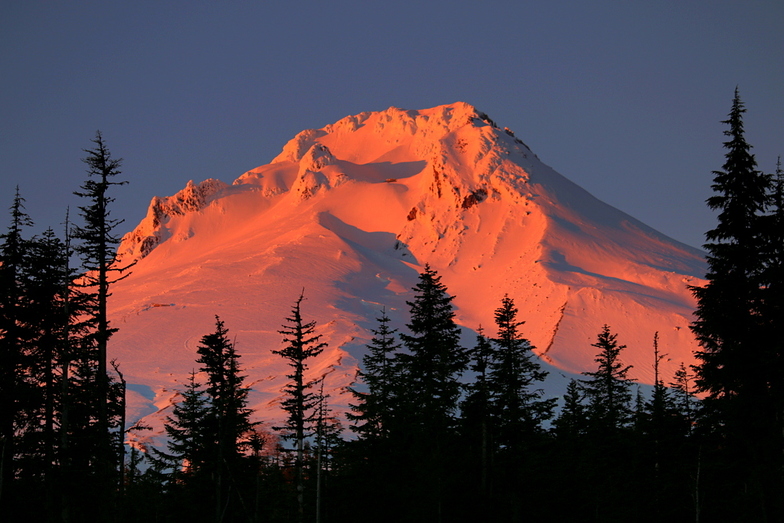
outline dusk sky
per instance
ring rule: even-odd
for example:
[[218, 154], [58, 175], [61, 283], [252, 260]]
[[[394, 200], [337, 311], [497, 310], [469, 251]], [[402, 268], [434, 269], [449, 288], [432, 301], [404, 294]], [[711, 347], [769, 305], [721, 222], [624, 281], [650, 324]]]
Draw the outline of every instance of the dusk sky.
[[188, 183], [214, 177], [229, 183], [247, 170], [269, 162], [298, 131], [328, 125], [347, 115], [389, 108], [422, 109], [458, 101], [470, 103], [521, 138], [544, 162], [603, 200], [679, 241], [698, 247], [716, 219], [703, 203], [710, 194], [711, 172], [723, 165], [723, 125], [737, 85], [746, 106], [746, 136], [762, 170], [773, 172], [777, 156], [784, 155], [784, 4], [781, 0], [620, 2], [616, 1], [510, 1], [330, 2], [80, 1], [68, 2], [0, 0], [0, 193], [1, 231], [7, 229], [14, 188], [17, 184], [38, 231], [51, 225], [59, 233], [68, 205], [73, 215], [81, 201], [71, 194], [85, 181], [84, 150], [100, 128], [114, 156], [124, 158], [122, 178], [130, 183], [115, 190], [114, 216], [126, 220], [118, 232], [129, 232], [144, 216], [151, 197], [173, 195]]

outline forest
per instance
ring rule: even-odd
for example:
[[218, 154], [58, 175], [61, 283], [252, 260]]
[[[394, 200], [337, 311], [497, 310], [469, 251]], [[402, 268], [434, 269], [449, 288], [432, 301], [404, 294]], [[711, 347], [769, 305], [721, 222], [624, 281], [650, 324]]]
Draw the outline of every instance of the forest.
[[546, 397], [541, 386], [547, 375], [533, 352], [513, 296], [505, 296], [494, 311], [495, 325], [479, 332], [472, 347], [462, 347], [450, 293], [435, 270], [425, 264], [408, 302], [408, 323], [395, 326], [382, 308], [351, 393], [351, 410], [342, 421], [333, 412], [322, 381], [308, 381], [308, 363], [326, 347], [302, 308], [304, 293], [280, 322], [281, 345], [273, 350], [291, 369], [282, 396], [283, 424], [270, 429], [254, 421], [242, 364], [228, 326], [216, 315], [214, 325], [205, 325], [190, 375], [166, 421], [167, 447], [142, 449], [126, 444], [129, 433], [150, 430], [126, 420], [123, 362], [108, 359], [111, 335], [118, 330], [106, 318], [111, 285], [134, 269], [117, 263], [118, 225], [110, 213], [121, 165], [98, 132], [85, 159], [88, 177], [77, 193], [83, 201], [77, 222], [67, 218], [62, 236], [51, 229], [28, 238], [31, 221], [18, 190], [10, 208], [10, 224], [0, 238], [0, 521], [85, 522], [331, 522], [361, 520], [382, 522], [663, 521], [784, 521], [784, 173], [779, 162], [773, 174], [760, 170], [743, 131], [744, 105], [737, 90], [725, 126], [725, 163], [714, 175], [709, 207], [717, 213], [716, 227], [706, 233], [707, 284], [691, 288], [697, 304], [691, 329], [699, 345], [694, 366], [681, 365], [672, 382], [663, 382], [657, 367], [664, 356], [656, 333], [651, 333], [651, 361], [656, 373], [651, 393], [643, 394], [624, 363], [623, 335], [605, 324], [595, 335], [595, 369], [570, 382], [559, 398]]

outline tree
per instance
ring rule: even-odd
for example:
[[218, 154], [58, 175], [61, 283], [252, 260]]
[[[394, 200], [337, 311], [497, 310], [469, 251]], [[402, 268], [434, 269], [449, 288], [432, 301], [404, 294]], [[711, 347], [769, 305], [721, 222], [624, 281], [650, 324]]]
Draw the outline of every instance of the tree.
[[582, 373], [590, 378], [582, 381], [582, 388], [589, 403], [588, 408], [588, 416], [593, 428], [602, 432], [613, 432], [628, 425], [631, 414], [631, 380], [626, 376], [632, 365], [624, 366], [620, 359], [620, 353], [626, 346], [617, 344], [617, 334], [611, 333], [609, 326], [604, 325], [602, 330], [593, 346], [600, 349], [594, 361], [598, 364], [597, 371]]
[[367, 388], [367, 392], [361, 392], [353, 387], [349, 389], [357, 402], [351, 405], [352, 412], [347, 415], [348, 419], [355, 422], [350, 428], [363, 440], [385, 439], [388, 435], [395, 410], [394, 406], [400, 392], [395, 357], [400, 346], [395, 337], [396, 330], [389, 327], [390, 320], [383, 308], [380, 315], [377, 319], [378, 328], [372, 330], [374, 335], [367, 347], [368, 351], [363, 357], [363, 368], [357, 372], [357, 376]]
[[542, 422], [552, 417], [555, 399], [542, 399], [544, 392], [540, 389], [531, 389], [535, 384], [544, 381], [547, 374], [533, 357], [533, 345], [520, 333], [520, 328], [525, 322], [517, 320], [518, 310], [509, 296], [505, 295], [495, 313], [495, 319], [498, 330], [497, 337], [492, 339], [493, 353], [489, 363], [488, 388], [490, 393], [491, 405], [498, 427], [498, 443], [508, 449], [514, 449], [521, 440], [540, 431]]
[[723, 145], [727, 149], [723, 171], [714, 171], [713, 195], [707, 201], [709, 208], [719, 211], [717, 226], [706, 234], [708, 242], [703, 246], [708, 252], [708, 283], [702, 287], [691, 287], [697, 301], [696, 319], [691, 327], [697, 338], [701, 348], [695, 355], [699, 358], [697, 384], [700, 391], [707, 393], [709, 399], [732, 403], [737, 396], [746, 397], [746, 393], [765, 386], [766, 354], [758, 339], [761, 302], [760, 276], [764, 269], [762, 218], [769, 202], [770, 176], [757, 170], [756, 161], [744, 136], [743, 115], [746, 111], [736, 88], [731, 111], [724, 123], [730, 127], [723, 133], [730, 138]]
[[242, 468], [243, 453], [242, 449], [245, 445], [254, 425], [250, 420], [251, 410], [247, 408], [247, 397], [249, 389], [243, 386], [244, 378], [241, 373], [238, 355], [223, 322], [216, 316], [215, 332], [203, 336], [197, 350], [199, 357], [196, 361], [203, 366], [199, 369], [206, 374], [207, 380], [205, 393], [209, 401], [209, 406], [204, 421], [208, 431], [208, 448], [212, 450], [211, 460], [214, 465], [215, 502], [216, 518], [220, 518], [229, 502], [228, 495], [233, 491], [238, 490], [236, 482]]
[[56, 464], [64, 461], [61, 442], [58, 432], [64, 430], [62, 420], [62, 360], [67, 349], [66, 339], [69, 325], [73, 320], [70, 316], [66, 298], [72, 275], [68, 272], [67, 248], [51, 229], [47, 229], [40, 237], [35, 237], [30, 240], [24, 256], [23, 278], [26, 287], [25, 306], [29, 312], [23, 321], [27, 332], [24, 364], [21, 370], [25, 392], [18, 402], [25, 419], [17, 431], [22, 441], [23, 448], [16, 461], [27, 469], [20, 475], [29, 478], [34, 478], [44, 484], [47, 497], [51, 502], [54, 488], [59, 482], [56, 476]]
[[480, 325], [477, 331], [477, 338], [475, 346], [468, 351], [470, 362], [470, 370], [476, 374], [475, 381], [467, 385], [467, 394], [461, 405], [463, 435], [467, 442], [468, 450], [466, 460], [472, 466], [470, 470], [478, 469], [478, 475], [475, 471], [469, 475], [472, 477], [479, 477], [479, 501], [476, 508], [476, 518], [485, 518], [490, 516], [489, 498], [492, 490], [491, 483], [493, 475], [491, 468], [495, 447], [494, 428], [491, 423], [490, 408], [490, 396], [488, 384], [488, 369], [493, 353], [493, 348]]
[[198, 475], [212, 459], [209, 447], [209, 439], [207, 435], [208, 401], [202, 386], [196, 379], [196, 372], [192, 371], [184, 389], [177, 392], [182, 400], [174, 405], [171, 415], [166, 417], [164, 428], [168, 438], [167, 445], [168, 453], [157, 451], [157, 455], [164, 458], [164, 464], [172, 469], [172, 475], [175, 483], [183, 483], [187, 484], [189, 479]]
[[576, 379], [571, 379], [567, 386], [566, 392], [563, 397], [564, 403], [558, 416], [554, 421], [553, 424], [556, 435], [561, 439], [568, 442], [572, 442], [584, 434], [586, 426], [586, 415], [580, 385]]
[[18, 186], [11, 208], [11, 223], [6, 233], [0, 236], [2, 243], [0, 247], [0, 451], [0, 506], [4, 506], [9, 498], [7, 493], [15, 474], [13, 459], [15, 454], [15, 434], [21, 406], [25, 350], [27, 335], [24, 330], [26, 302], [26, 291], [23, 279], [23, 272], [28, 242], [23, 236], [23, 229], [33, 224], [24, 210], [24, 199], [20, 196]]
[[88, 178], [81, 187], [82, 191], [73, 193], [89, 201], [85, 206], [79, 207], [85, 225], [74, 227], [73, 237], [81, 242], [75, 250], [81, 255], [83, 267], [86, 271], [83, 284], [85, 288], [90, 290], [91, 301], [89, 310], [92, 331], [83, 350], [93, 353], [94, 370], [85, 362], [81, 371], [86, 379], [89, 373], [95, 380], [92, 394], [95, 398], [96, 411], [97, 462], [98, 484], [102, 489], [113, 483], [108, 479], [118, 468], [117, 457], [112, 455], [112, 442], [110, 414], [110, 379], [107, 366], [107, 347], [109, 338], [117, 330], [110, 327], [107, 314], [107, 303], [110, 285], [119, 280], [113, 274], [124, 272], [129, 267], [118, 267], [116, 261], [116, 247], [121, 239], [113, 232], [123, 221], [112, 219], [109, 206], [115, 200], [107, 194], [111, 187], [127, 184], [123, 181], [119, 182], [111, 181], [119, 174], [122, 160], [113, 158], [100, 133], [92, 141], [96, 146], [92, 149], [85, 149], [87, 156], [82, 160], [87, 166]]
[[434, 431], [443, 433], [453, 426], [461, 389], [459, 378], [468, 367], [468, 355], [460, 343], [460, 328], [454, 323], [453, 296], [449, 296], [441, 277], [426, 264], [424, 270], [419, 276], [419, 281], [413, 289], [416, 293], [414, 301], [406, 302], [410, 309], [410, 322], [407, 326], [411, 334], [401, 334], [401, 338], [409, 354], [401, 354], [402, 371], [410, 392], [408, 400], [416, 406], [416, 412], [412, 412], [418, 425], [427, 432]]
[[449, 469], [455, 465], [449, 458], [456, 443], [457, 409], [462, 387], [459, 378], [467, 368], [469, 359], [465, 349], [460, 344], [460, 328], [455, 324], [452, 300], [440, 276], [426, 264], [414, 289], [416, 293], [413, 301], [406, 301], [410, 309], [409, 334], [400, 334], [408, 353], [400, 353], [401, 382], [408, 392], [400, 405], [401, 419], [407, 426], [406, 438], [412, 470], [419, 477], [410, 486], [410, 511], [422, 511], [422, 517], [440, 521], [445, 517], [444, 512], [449, 508], [445, 502], [450, 482], [455, 478]]
[[[745, 138], [743, 114], [747, 112], [736, 88], [731, 110], [726, 121], [725, 162], [721, 171], [714, 171], [713, 194], [707, 201], [709, 208], [718, 212], [716, 227], [706, 233], [708, 269], [705, 286], [691, 288], [697, 300], [696, 318], [691, 327], [700, 345], [697, 352], [696, 381], [697, 391], [705, 393], [703, 425], [723, 441], [716, 441], [724, 465], [733, 469], [732, 476], [740, 480], [730, 491], [743, 494], [733, 503], [741, 519], [784, 518], [781, 449], [784, 445], [784, 347], [782, 340], [782, 292], [784, 285], [781, 268], [782, 231], [777, 224], [777, 187], [771, 176], [758, 170], [756, 160]], [[721, 486], [730, 490], [726, 481]]]
[[697, 401], [694, 396], [692, 383], [693, 377], [688, 371], [684, 363], [681, 362], [679, 368], [675, 371], [673, 380], [670, 384], [673, 405], [686, 422], [688, 427], [687, 431], [690, 432], [695, 419], [695, 413]]
[[304, 521], [304, 450], [306, 436], [312, 433], [310, 426], [314, 418], [314, 409], [317, 404], [317, 396], [311, 389], [317, 380], [306, 381], [307, 361], [319, 355], [327, 345], [320, 341], [321, 335], [315, 335], [315, 321], [303, 323], [301, 312], [301, 303], [304, 298], [304, 292], [296, 301], [289, 316], [280, 332], [283, 336], [284, 348], [271, 351], [283, 357], [293, 370], [287, 377], [290, 381], [283, 390], [286, 397], [282, 403], [282, 407], [288, 414], [285, 426], [275, 430], [283, 430], [282, 438], [295, 441], [295, 467], [298, 513], [298, 521]]

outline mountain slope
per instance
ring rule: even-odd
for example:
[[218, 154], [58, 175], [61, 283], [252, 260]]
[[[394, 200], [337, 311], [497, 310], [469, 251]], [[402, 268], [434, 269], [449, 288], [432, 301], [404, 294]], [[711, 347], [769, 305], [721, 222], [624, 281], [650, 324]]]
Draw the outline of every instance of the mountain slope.
[[404, 329], [410, 290], [425, 262], [438, 271], [454, 298], [458, 321], [465, 329], [464, 343], [472, 344], [479, 324], [492, 332], [493, 312], [506, 292], [517, 302], [525, 333], [545, 362], [567, 373], [594, 369], [595, 337], [606, 322], [628, 347], [623, 359], [634, 366], [631, 375], [644, 382], [652, 382], [652, 337], [658, 330], [661, 350], [670, 356], [663, 371], [667, 379], [681, 361], [690, 363], [694, 342], [688, 328], [694, 303], [686, 285], [698, 283], [705, 270], [701, 252], [670, 239], [600, 201], [543, 164], [511, 131], [498, 129], [488, 117], [467, 104], [457, 103], [420, 111], [396, 109], [350, 116], [322, 129], [301, 131], [272, 162], [241, 175], [231, 186], [215, 180], [189, 184], [174, 197], [154, 198], [145, 219], [124, 238], [118, 252], [127, 260], [138, 259], [131, 276], [115, 285], [110, 305], [113, 325], [120, 329], [112, 340], [110, 356], [118, 359], [130, 384], [132, 413], [159, 428], [165, 409], [193, 366], [198, 340], [214, 328], [214, 315], [219, 315], [235, 338], [253, 391], [251, 402], [264, 420], [280, 417], [277, 404], [287, 368], [271, 351], [281, 345], [280, 326], [303, 288], [305, 321], [315, 320], [329, 347], [311, 366], [313, 377], [324, 375], [335, 405], [344, 408], [348, 399], [341, 391], [350, 384], [379, 310], [385, 306], [396, 327]]

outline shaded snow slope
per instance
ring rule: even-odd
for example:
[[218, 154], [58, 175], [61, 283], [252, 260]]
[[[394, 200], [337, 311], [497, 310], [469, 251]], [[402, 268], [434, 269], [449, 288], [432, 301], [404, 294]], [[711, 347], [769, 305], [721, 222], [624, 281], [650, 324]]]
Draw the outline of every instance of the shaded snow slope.
[[405, 329], [409, 292], [425, 262], [438, 271], [454, 298], [458, 321], [465, 329], [464, 344], [471, 345], [480, 324], [492, 334], [494, 311], [505, 292], [516, 300], [526, 335], [546, 363], [568, 374], [594, 369], [595, 337], [606, 322], [628, 347], [623, 356], [634, 377], [649, 384], [652, 379], [652, 338], [658, 330], [661, 350], [669, 355], [662, 372], [668, 378], [681, 362], [690, 363], [695, 345], [688, 328], [694, 303], [686, 285], [699, 283], [705, 268], [701, 252], [670, 239], [600, 201], [540, 162], [524, 143], [468, 104], [458, 103], [420, 111], [389, 110], [347, 117], [322, 129], [303, 131], [293, 138], [270, 164], [250, 170], [230, 185], [214, 180], [189, 185], [175, 196], [153, 199], [147, 217], [124, 238], [118, 252], [127, 260], [138, 259], [130, 277], [114, 285], [110, 306], [113, 325], [121, 330], [111, 339], [111, 357], [118, 359], [131, 387], [132, 418], [145, 417], [160, 432], [162, 416], [195, 363], [199, 338], [214, 330], [214, 317], [219, 314], [234, 337], [253, 391], [251, 401], [262, 419], [280, 419], [278, 404], [288, 367], [270, 351], [281, 347], [279, 329], [303, 288], [305, 321], [315, 320], [329, 347], [310, 367], [313, 378], [324, 374], [336, 408], [345, 408], [349, 398], [342, 392], [352, 381], [380, 308], [386, 307], [397, 329]]

